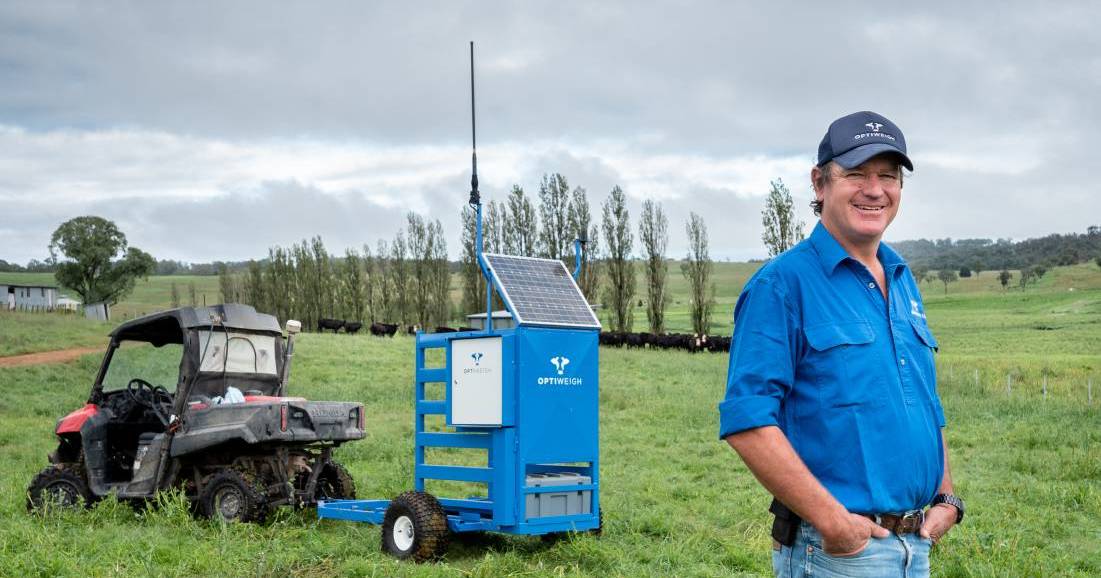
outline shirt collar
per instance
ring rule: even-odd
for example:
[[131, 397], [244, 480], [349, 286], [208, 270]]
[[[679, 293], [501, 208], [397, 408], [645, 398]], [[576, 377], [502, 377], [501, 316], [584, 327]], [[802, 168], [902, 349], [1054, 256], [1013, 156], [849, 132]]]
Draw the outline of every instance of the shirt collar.
[[[846, 251], [832, 236], [819, 220], [810, 236], [810, 241], [815, 250], [822, 267], [827, 274], [831, 274], [842, 261], [851, 258]], [[897, 252], [885, 243], [880, 242], [877, 252], [877, 257], [883, 265], [886, 272], [892, 276], [896, 275], [900, 267], [906, 267], [907, 263]]]

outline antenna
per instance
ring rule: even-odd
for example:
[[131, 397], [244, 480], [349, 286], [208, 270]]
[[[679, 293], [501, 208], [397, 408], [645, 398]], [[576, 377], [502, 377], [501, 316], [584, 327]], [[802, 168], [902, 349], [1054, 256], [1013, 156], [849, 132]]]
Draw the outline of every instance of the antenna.
[[475, 206], [480, 205], [480, 195], [478, 189], [477, 164], [476, 147], [476, 127], [475, 104], [474, 65], [474, 43], [470, 40], [470, 65], [471, 87], [471, 106], [472, 128], [472, 167], [471, 188], [469, 202], [470, 205]]

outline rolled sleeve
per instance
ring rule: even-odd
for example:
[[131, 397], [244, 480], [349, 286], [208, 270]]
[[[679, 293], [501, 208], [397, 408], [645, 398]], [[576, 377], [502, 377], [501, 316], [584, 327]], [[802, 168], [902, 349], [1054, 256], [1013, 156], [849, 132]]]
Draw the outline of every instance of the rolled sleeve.
[[762, 276], [751, 281], [742, 292], [735, 310], [735, 326], [731, 344], [726, 393], [723, 401], [718, 404], [720, 439], [745, 430], [772, 425], [779, 425], [782, 402], [794, 384], [794, 369], [799, 333], [782, 287], [776, 279]]

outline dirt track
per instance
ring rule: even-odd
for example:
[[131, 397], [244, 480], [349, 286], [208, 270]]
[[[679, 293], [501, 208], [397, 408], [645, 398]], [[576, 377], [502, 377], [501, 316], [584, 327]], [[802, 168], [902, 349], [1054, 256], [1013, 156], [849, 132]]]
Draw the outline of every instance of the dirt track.
[[74, 360], [84, 355], [104, 352], [104, 347], [86, 347], [19, 355], [4, 357], [0, 357], [0, 367], [12, 367], [16, 366], [67, 362]]

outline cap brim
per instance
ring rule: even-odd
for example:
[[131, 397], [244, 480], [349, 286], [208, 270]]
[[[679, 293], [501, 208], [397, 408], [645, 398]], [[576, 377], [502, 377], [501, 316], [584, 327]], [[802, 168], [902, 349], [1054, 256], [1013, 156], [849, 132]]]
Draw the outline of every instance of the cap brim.
[[898, 156], [901, 164], [911, 171], [913, 171], [913, 165], [908, 156], [896, 147], [885, 143], [870, 143], [855, 148], [831, 159], [846, 169], [851, 169], [864, 163], [873, 157], [884, 154], [893, 154]]

